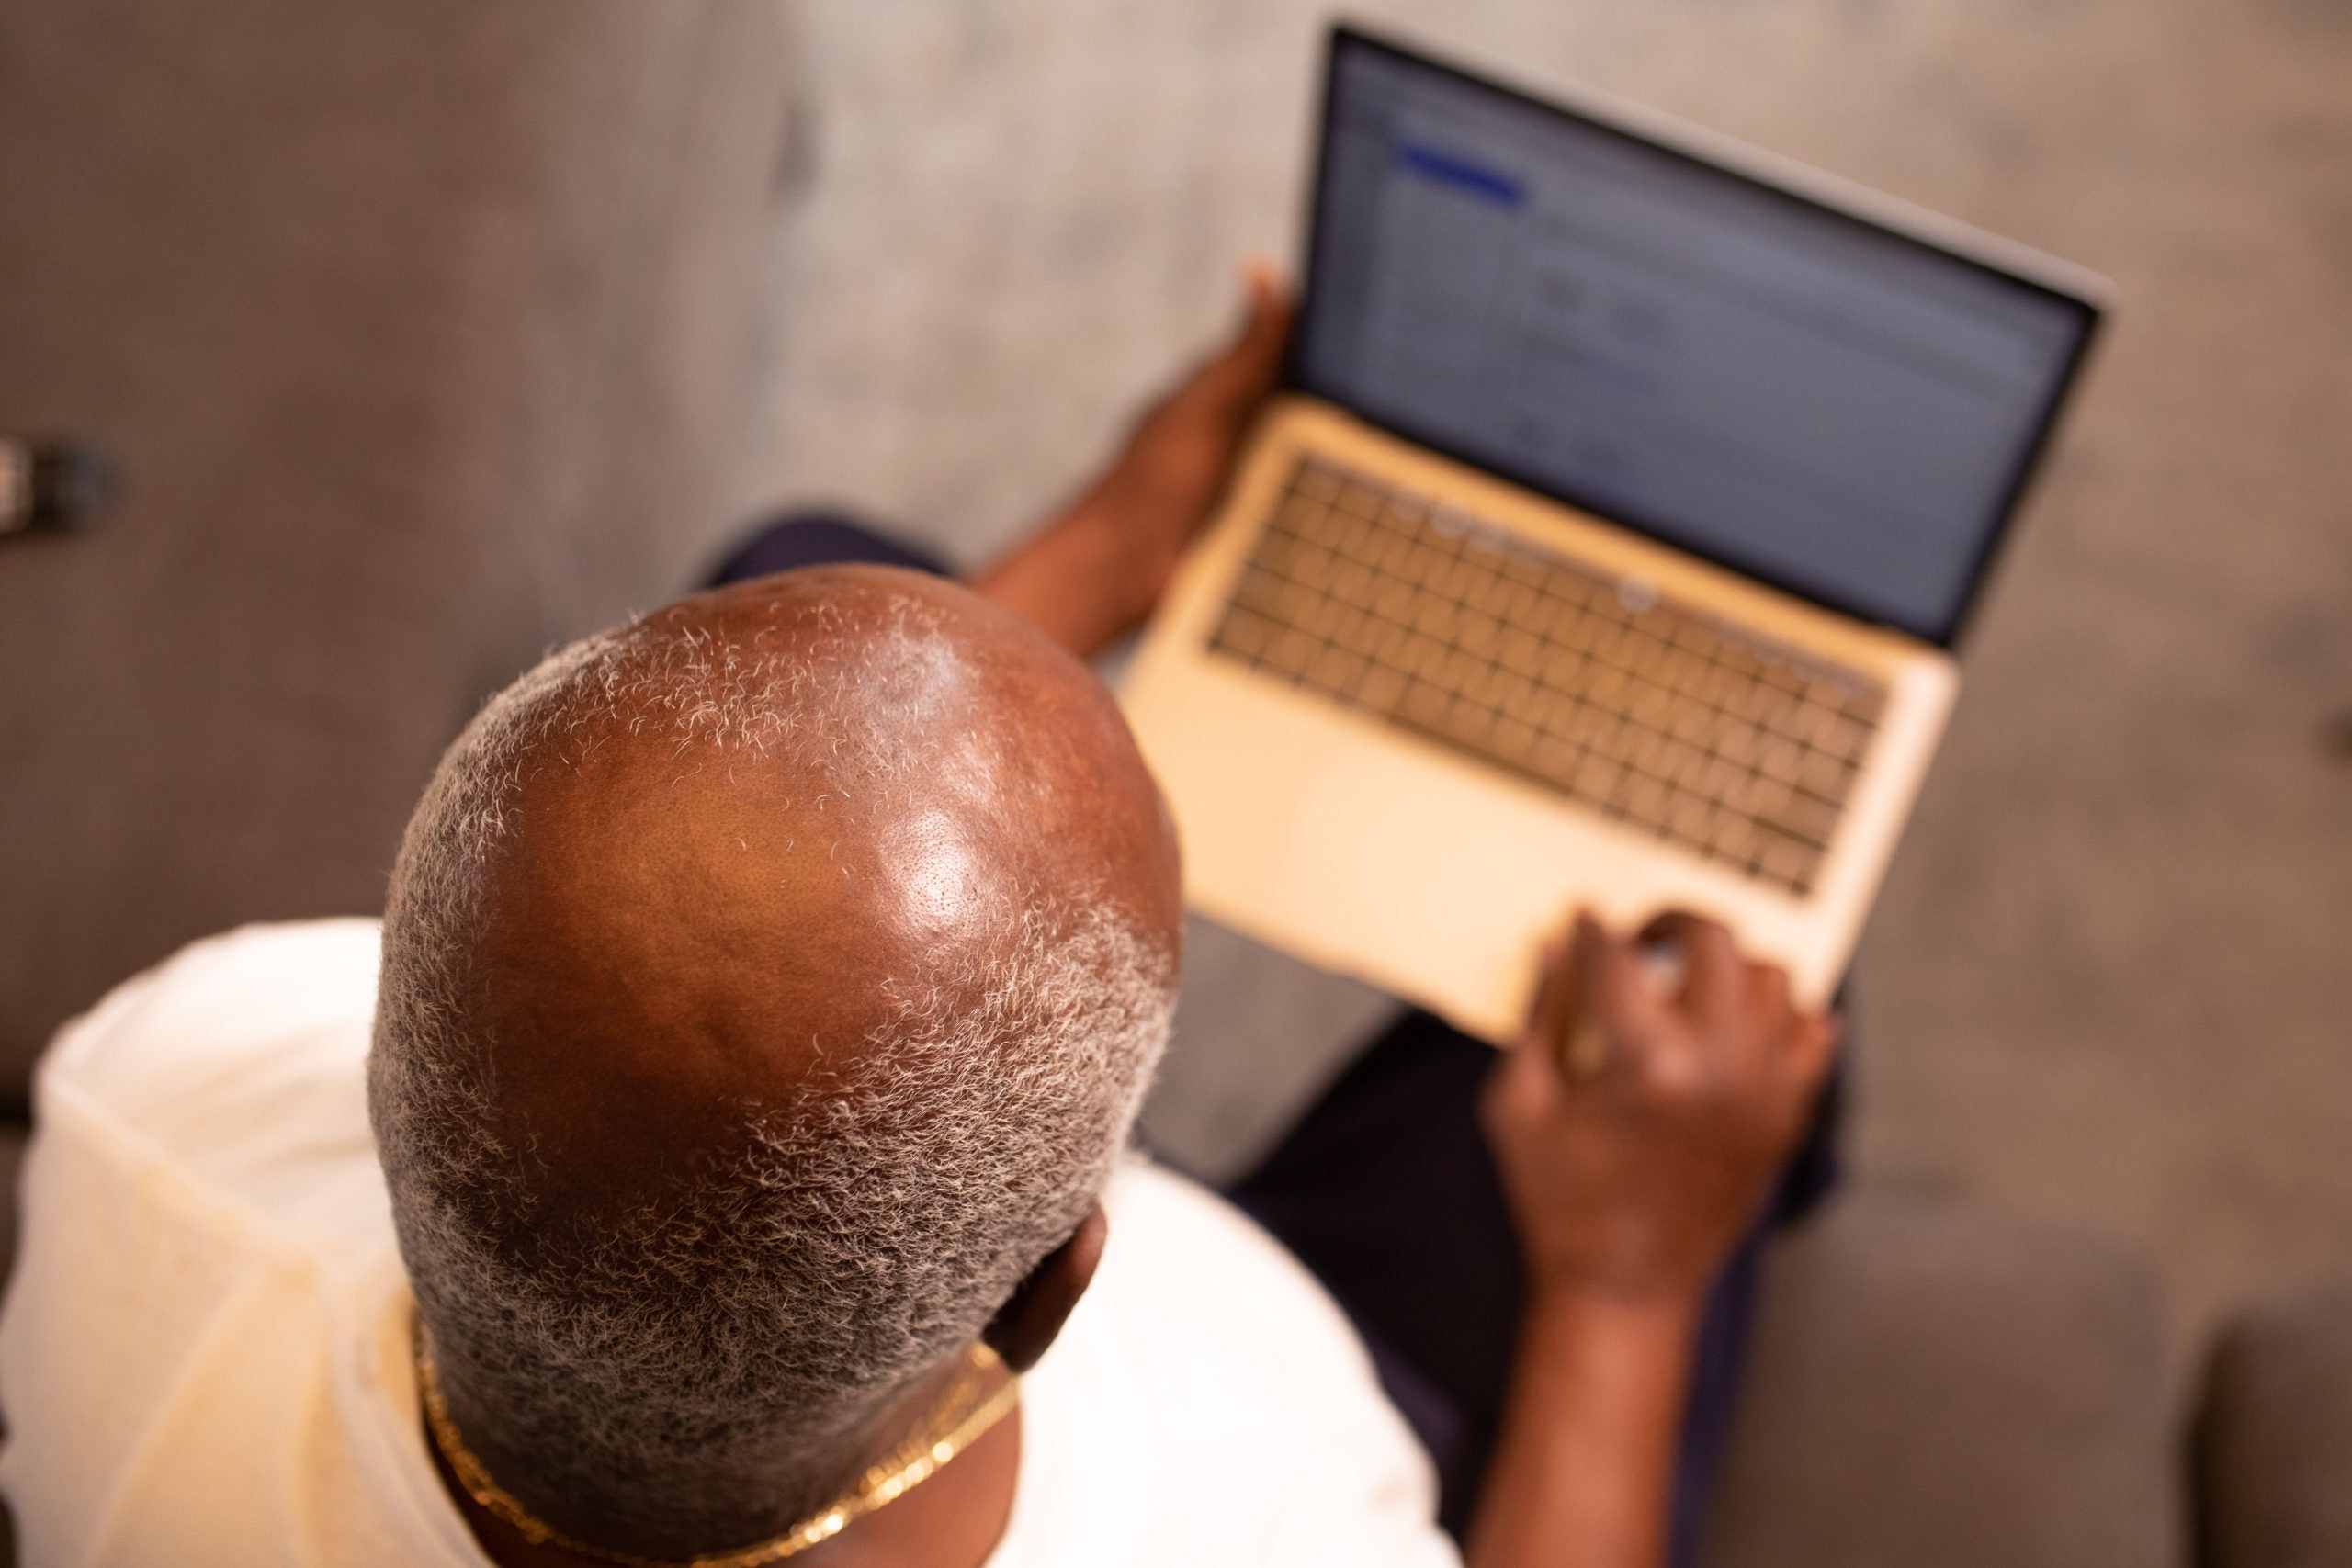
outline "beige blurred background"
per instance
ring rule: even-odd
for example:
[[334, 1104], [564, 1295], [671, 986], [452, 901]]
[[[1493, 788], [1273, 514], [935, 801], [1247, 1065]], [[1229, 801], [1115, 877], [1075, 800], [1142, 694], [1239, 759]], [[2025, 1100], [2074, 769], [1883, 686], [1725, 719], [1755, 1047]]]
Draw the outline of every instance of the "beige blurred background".
[[[1964, 650], [1966, 696], [1859, 959], [1856, 1160], [1863, 1182], [1950, 1192], [2142, 1244], [2162, 1260], [2180, 1345], [2237, 1300], [2352, 1262], [2352, 746], [2330, 738], [2352, 690], [2352, 5], [2318, 0], [1463, 0], [1361, 6], [1353, 13], [1537, 83], [1576, 77], [2100, 268], [2118, 283], [2121, 308]], [[744, 504], [849, 502], [977, 563], [999, 548], [1101, 461], [1134, 409], [1227, 323], [1242, 257], [1294, 254], [1323, 7], [1290, 0], [804, 0], [791, 13], [799, 89], [790, 205], [773, 284], [780, 331]], [[1204, 933], [1185, 1008], [1189, 1093], [1170, 1128], [1216, 1157], [1236, 1158], [1381, 1004]]]

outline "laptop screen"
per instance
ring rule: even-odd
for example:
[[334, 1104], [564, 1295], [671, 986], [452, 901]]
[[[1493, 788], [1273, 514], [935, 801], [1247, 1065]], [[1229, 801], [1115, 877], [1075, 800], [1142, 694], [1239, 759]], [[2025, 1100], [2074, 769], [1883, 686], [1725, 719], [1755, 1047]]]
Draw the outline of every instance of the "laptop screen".
[[1343, 32], [1335, 37], [1309, 276], [1292, 372], [1295, 384], [1399, 434], [1839, 610], [1946, 644], [1957, 627], [2097, 318], [2085, 301], [1610, 127]]

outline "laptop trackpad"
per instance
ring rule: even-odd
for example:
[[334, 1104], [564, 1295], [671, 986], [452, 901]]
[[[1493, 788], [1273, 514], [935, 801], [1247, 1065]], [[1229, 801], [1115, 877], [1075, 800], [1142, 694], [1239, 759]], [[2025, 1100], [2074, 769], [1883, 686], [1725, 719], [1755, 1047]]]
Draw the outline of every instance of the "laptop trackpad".
[[1586, 825], [1555, 800], [1445, 758], [1394, 754], [1335, 758], [1304, 790], [1271, 892], [1295, 940], [1321, 952], [1351, 953], [1363, 977], [1431, 1005], [1474, 1033], [1503, 1039], [1515, 1030], [1532, 987], [1534, 960], [1546, 935], [1563, 927], [1576, 905], [1589, 902], [1607, 918], [1628, 920], [1657, 908], [1661, 889], [1656, 853], [1629, 853], [1623, 837]]

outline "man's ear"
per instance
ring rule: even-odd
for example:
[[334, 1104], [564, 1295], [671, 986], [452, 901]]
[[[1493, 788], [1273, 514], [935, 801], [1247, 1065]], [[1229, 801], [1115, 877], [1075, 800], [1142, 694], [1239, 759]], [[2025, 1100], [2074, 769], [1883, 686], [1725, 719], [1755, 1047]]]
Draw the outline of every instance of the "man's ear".
[[1073, 1234], [1029, 1273], [984, 1329], [981, 1337], [1016, 1374], [1030, 1370], [1050, 1346], [1093, 1277], [1107, 1236], [1107, 1220], [1099, 1202], [1091, 1203]]

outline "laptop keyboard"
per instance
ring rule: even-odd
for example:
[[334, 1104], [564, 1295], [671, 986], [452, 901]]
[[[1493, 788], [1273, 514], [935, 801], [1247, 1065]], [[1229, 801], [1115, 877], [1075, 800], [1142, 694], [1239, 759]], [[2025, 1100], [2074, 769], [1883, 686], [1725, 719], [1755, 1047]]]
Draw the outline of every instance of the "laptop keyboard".
[[1883, 683], [1659, 594], [1648, 585], [1556, 554], [1471, 516], [1317, 457], [1299, 462], [1251, 553], [1209, 644], [1212, 651], [1546, 786], [1626, 825], [1802, 897], [1810, 891], [1885, 704]]

